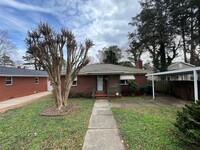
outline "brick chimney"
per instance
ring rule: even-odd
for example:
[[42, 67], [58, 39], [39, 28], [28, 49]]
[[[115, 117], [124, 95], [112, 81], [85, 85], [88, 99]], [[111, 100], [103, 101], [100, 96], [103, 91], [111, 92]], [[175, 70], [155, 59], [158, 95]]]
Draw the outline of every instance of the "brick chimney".
[[141, 61], [140, 59], [136, 61], [135, 64], [136, 68], [143, 69], [142, 63], [142, 59]]

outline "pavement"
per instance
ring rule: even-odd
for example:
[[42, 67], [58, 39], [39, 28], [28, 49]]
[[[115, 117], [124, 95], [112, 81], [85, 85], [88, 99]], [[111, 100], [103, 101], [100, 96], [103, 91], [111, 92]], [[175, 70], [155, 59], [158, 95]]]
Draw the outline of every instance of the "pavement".
[[91, 115], [88, 129], [84, 140], [84, 144], [82, 150], [125, 150], [125, 148], [120, 137], [118, 129], [117, 124], [112, 113], [110, 105], [108, 101], [106, 100], [96, 100], [94, 105], [93, 110]]
[[186, 104], [192, 103], [190, 102], [192, 101], [187, 101], [171, 97], [164, 97], [160, 98], [156, 98], [155, 100], [138, 100], [130, 102], [122, 102], [124, 101], [116, 102], [111, 102], [111, 107], [127, 107], [144, 106], [167, 106], [182, 107]]
[[51, 94], [51, 92], [47, 91], [43, 92], [42, 92], [30, 95], [17, 98], [15, 98], [8, 100], [0, 102], [0, 113], [7, 111], [7, 110], [22, 106], [33, 101], [43, 97], [47, 96]]

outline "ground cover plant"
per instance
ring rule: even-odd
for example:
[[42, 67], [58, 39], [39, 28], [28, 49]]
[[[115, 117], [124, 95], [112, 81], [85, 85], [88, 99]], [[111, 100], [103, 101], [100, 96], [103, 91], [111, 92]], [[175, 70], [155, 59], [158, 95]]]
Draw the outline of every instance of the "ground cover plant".
[[173, 124], [174, 123], [176, 119], [176, 112], [182, 108], [177, 107], [159, 106], [135, 106], [137, 107], [127, 108], [112, 108], [113, 112], [115, 116], [119, 126], [120, 132], [127, 148], [128, 149], [132, 150], [133, 149], [138, 150], [143, 149], [141, 150], [170, 149], [176, 150], [189, 149], [196, 149], [198, 148], [193, 145], [188, 145], [182, 141], [178, 138], [180, 135], [178, 131]]
[[76, 109], [69, 114], [65, 116], [55, 117], [49, 117], [38, 115], [46, 107], [54, 104], [54, 100], [50, 97], [46, 97], [35, 102], [31, 103], [26, 106], [11, 110], [4, 113], [0, 115], [0, 149], [70, 149], [82, 149], [82, 145], [84, 140], [85, 133], [86, 133], [93, 105], [93, 101], [90, 99], [69, 99], [69, 104], [72, 104], [76, 106]]

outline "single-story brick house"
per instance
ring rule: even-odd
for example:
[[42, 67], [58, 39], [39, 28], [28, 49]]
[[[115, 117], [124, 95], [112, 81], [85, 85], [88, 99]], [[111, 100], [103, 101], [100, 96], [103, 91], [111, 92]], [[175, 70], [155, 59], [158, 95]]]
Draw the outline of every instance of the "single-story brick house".
[[[143, 85], [147, 83], [147, 79], [145, 75], [147, 74], [147, 71], [139, 68], [130, 67], [126, 67], [118, 65], [108, 64], [91, 64], [93, 65], [88, 65], [81, 69], [77, 77], [73, 82], [70, 93], [72, 94], [70, 95], [86, 95], [91, 96], [91, 94], [94, 98], [99, 97], [117, 96], [117, 95], [121, 96], [126, 95], [129, 93], [128, 84], [128, 80], [135, 80], [135, 82], [139, 85]], [[138, 67], [142, 67], [139, 63]], [[64, 77], [61, 79], [64, 80]]]
[[[128, 80], [134, 80], [139, 85], [146, 84], [147, 80], [145, 74], [146, 76], [147, 71], [142, 69], [109, 64], [94, 64], [92, 65], [88, 65], [81, 69], [77, 77], [73, 82], [70, 93], [76, 97], [81, 96], [86, 96], [90, 97], [93, 96], [94, 98], [103, 96], [102, 97], [127, 95], [129, 93], [128, 84]], [[32, 94], [49, 90], [50, 91], [52, 90], [48, 76], [47, 72], [27, 69], [7, 67], [0, 66], [0, 102], [8, 99], [15, 98]], [[140, 63], [137, 67], [141, 67]], [[64, 75], [62, 79], [64, 82]]]
[[32, 94], [40, 92], [47, 91], [47, 84], [48, 76], [46, 72], [44, 71], [39, 71], [26, 69], [18, 68], [6, 67], [0, 66], [0, 101], [9, 100], [7, 99], [15, 98]]

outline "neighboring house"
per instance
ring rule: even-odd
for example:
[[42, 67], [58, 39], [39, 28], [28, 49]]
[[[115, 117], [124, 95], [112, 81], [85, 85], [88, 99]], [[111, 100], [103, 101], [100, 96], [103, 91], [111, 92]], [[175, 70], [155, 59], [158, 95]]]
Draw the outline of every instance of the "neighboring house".
[[46, 72], [44, 71], [40, 71], [25, 69], [18, 68], [6, 67], [0, 66], [0, 101], [2, 101], [13, 98], [24, 96], [40, 92], [47, 91], [47, 84], [48, 76]]
[[[128, 81], [130, 80], [134, 80], [138, 85], [143, 85], [147, 83], [146, 77], [147, 71], [138, 68], [119, 66], [120, 65], [106, 64], [94, 64], [92, 65], [88, 65], [81, 69], [77, 77], [73, 82], [71, 89], [71, 94], [80, 94], [80, 93], [88, 95], [95, 97], [101, 97], [114, 96], [114, 97], [123, 95], [127, 95], [127, 93], [129, 93], [128, 85]], [[64, 80], [64, 77], [61, 79]]]
[[[184, 81], [182, 80], [187, 81], [193, 80], [193, 74], [184, 74], [182, 75], [173, 75], [167, 76], [167, 80], [172, 81]], [[168, 71], [176, 70], [181, 69], [183, 69], [195, 67], [194, 65], [188, 63], [182, 62], [178, 62], [174, 63], [169, 66], [168, 67]]]

